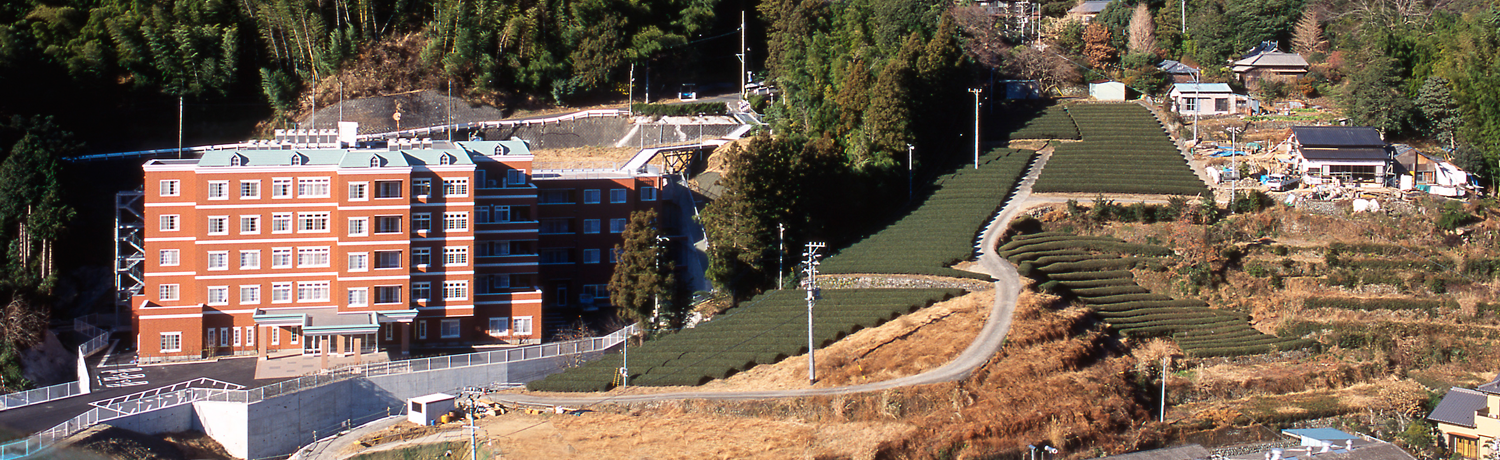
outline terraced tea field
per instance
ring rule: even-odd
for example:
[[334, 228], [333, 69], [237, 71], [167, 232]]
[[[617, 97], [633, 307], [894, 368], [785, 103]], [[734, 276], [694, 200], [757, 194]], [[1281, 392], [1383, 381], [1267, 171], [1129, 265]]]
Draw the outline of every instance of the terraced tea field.
[[1208, 194], [1208, 188], [1193, 172], [1161, 125], [1147, 109], [1135, 104], [1075, 104], [1067, 107], [1068, 114], [1076, 124], [1083, 143], [1055, 143], [1055, 151], [1033, 189], [1039, 193], [1114, 193], [1180, 195]]
[[1080, 139], [1078, 128], [1063, 106], [1052, 106], [1047, 108], [1040, 114], [1029, 120], [1022, 126], [1010, 134], [1009, 139], [1059, 139], [1076, 140]]
[[[758, 296], [744, 305], [699, 326], [649, 341], [629, 351], [631, 384], [651, 386], [694, 386], [729, 376], [757, 365], [774, 363], [791, 356], [805, 353], [807, 348], [805, 290], [776, 290]], [[956, 289], [852, 289], [848, 290], [824, 290], [814, 310], [815, 341], [820, 348], [863, 328], [874, 327], [911, 312], [962, 293]], [[612, 388], [622, 359], [617, 355], [611, 355], [528, 384], [529, 389], [540, 391], [604, 391]]]
[[1026, 173], [1034, 156], [1033, 151], [997, 149], [982, 157], [980, 169], [963, 168], [937, 181], [938, 189], [917, 208], [897, 222], [835, 254], [822, 264], [821, 272], [833, 274], [868, 273], [873, 274], [916, 274], [987, 279], [986, 275], [946, 268], [953, 264], [970, 258], [974, 253], [973, 241], [986, 223], [1014, 190], [1016, 184]]
[[1043, 289], [1072, 293], [1085, 303], [1116, 331], [1128, 337], [1172, 337], [1187, 354], [1194, 357], [1235, 356], [1304, 348], [1312, 345], [1313, 341], [1277, 337], [1259, 332], [1248, 325], [1248, 315], [1212, 308], [1199, 299], [1177, 299], [1150, 291], [1138, 285], [1129, 269], [1144, 263], [1158, 263], [1160, 258], [1173, 256], [1170, 249], [1158, 246], [1125, 243], [1119, 239], [1044, 232], [1017, 236], [999, 248], [999, 254], [1017, 265], [1020, 274], [1039, 280]]

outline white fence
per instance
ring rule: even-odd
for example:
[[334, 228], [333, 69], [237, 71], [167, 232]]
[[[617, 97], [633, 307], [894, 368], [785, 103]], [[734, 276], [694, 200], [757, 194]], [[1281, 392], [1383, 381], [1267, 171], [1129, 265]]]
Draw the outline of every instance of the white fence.
[[380, 376], [487, 365], [602, 351], [619, 344], [638, 330], [638, 325], [630, 325], [605, 336], [486, 352], [351, 366], [247, 390], [237, 385], [206, 378], [202, 378], [93, 403], [92, 409], [52, 428], [17, 441], [0, 445], [0, 460], [13, 460], [35, 454], [63, 439], [98, 423], [150, 411], [168, 408], [199, 401], [218, 401], [251, 403], [352, 378]]
[[91, 379], [87, 370], [86, 357], [98, 351], [108, 344], [109, 334], [81, 319], [74, 319], [74, 330], [91, 339], [78, 346], [78, 371], [79, 380], [25, 391], [0, 395], [0, 411], [36, 404], [44, 403], [60, 399], [89, 393]]

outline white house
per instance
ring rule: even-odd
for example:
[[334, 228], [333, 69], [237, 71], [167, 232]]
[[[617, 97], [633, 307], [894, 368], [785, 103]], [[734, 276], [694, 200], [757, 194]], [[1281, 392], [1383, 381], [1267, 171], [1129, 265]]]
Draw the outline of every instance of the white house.
[[1103, 101], [1125, 101], [1127, 94], [1126, 86], [1122, 82], [1114, 81], [1105, 81], [1107, 82], [1093, 83], [1089, 84], [1089, 95], [1096, 100]]
[[1466, 194], [1470, 181], [1470, 175], [1445, 159], [1421, 152], [1408, 145], [1397, 143], [1394, 147], [1395, 155], [1395, 173], [1399, 175], [1400, 189], [1405, 190], [1417, 189], [1441, 196], [1454, 197], [1461, 197]]
[[1238, 113], [1241, 106], [1247, 101], [1247, 96], [1235, 94], [1228, 84], [1222, 83], [1175, 83], [1167, 95], [1173, 100], [1174, 110], [1183, 115], [1220, 115]]
[[1292, 128], [1292, 134], [1283, 145], [1286, 152], [1292, 155], [1298, 171], [1302, 173], [1304, 182], [1310, 185], [1329, 183], [1353, 185], [1383, 186], [1385, 177], [1392, 172], [1387, 146], [1378, 131], [1371, 127], [1302, 126]]

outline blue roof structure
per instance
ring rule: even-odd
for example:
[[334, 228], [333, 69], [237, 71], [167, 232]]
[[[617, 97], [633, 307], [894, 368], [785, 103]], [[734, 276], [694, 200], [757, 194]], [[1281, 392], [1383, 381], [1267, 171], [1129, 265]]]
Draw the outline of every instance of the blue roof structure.
[[1352, 439], [1358, 440], [1364, 438], [1331, 428], [1314, 428], [1310, 429], [1291, 429], [1282, 431], [1285, 434], [1323, 441], [1338, 441]]

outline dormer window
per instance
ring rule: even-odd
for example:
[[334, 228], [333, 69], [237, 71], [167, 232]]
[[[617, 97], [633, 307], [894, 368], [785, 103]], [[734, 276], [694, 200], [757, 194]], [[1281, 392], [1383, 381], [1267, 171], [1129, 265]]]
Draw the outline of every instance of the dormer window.
[[243, 164], [242, 157], [236, 154], [231, 156], [230, 161], [230, 166], [240, 166]]
[[450, 155], [444, 154], [440, 156], [439, 161], [440, 165], [448, 165], [452, 163], [452, 159]]
[[290, 165], [302, 165], [302, 160], [301, 155], [297, 154], [293, 154], [290, 159]]
[[370, 160], [370, 167], [380, 167], [381, 165], [381, 158], [377, 156], [373, 156]]

